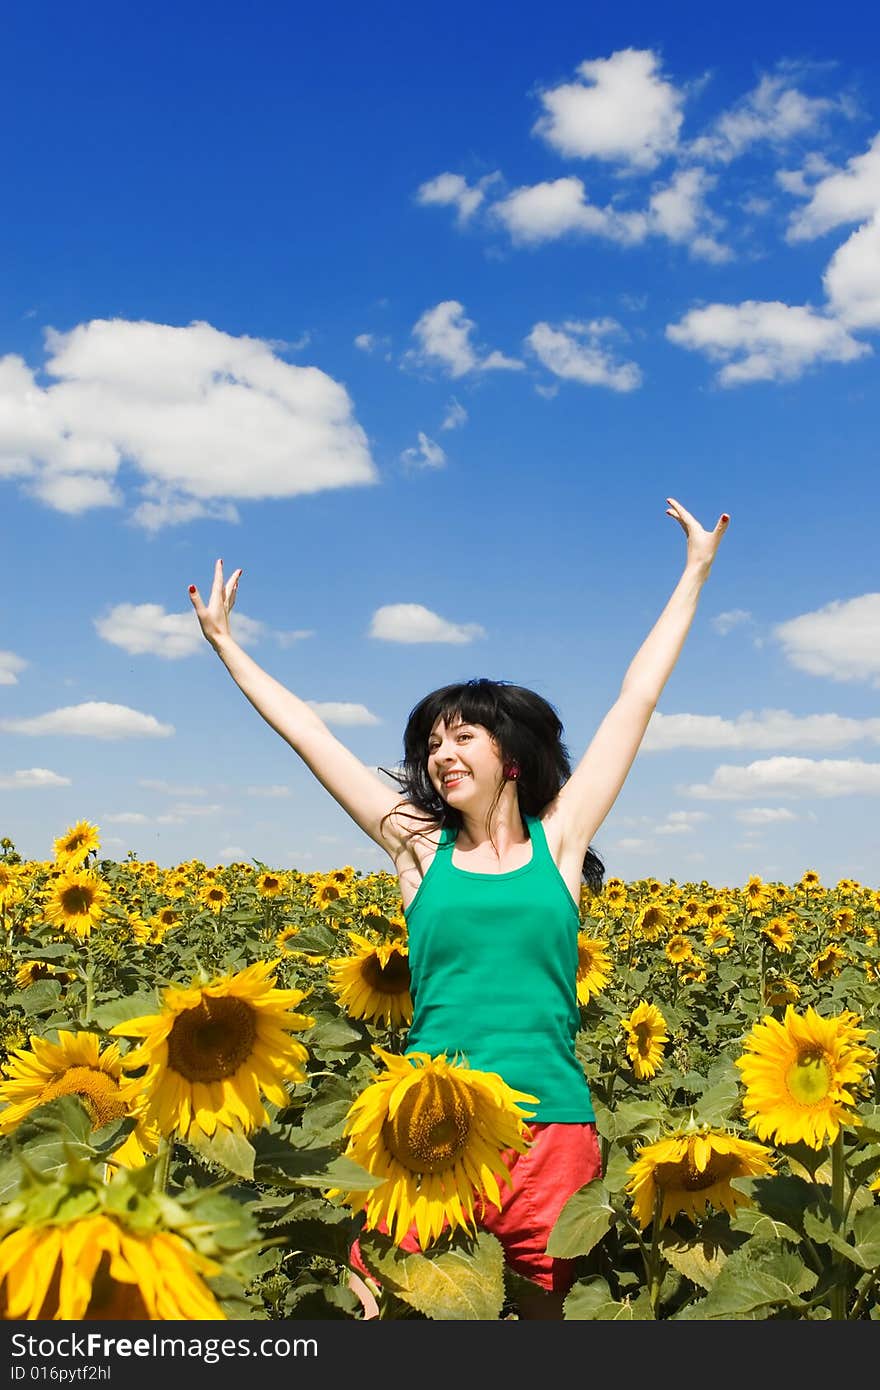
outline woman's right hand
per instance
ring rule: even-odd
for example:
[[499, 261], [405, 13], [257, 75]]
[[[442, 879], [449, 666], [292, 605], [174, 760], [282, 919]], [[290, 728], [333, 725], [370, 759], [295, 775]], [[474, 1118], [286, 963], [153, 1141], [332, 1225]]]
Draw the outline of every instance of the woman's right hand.
[[189, 595], [204, 637], [215, 647], [220, 639], [230, 635], [229, 615], [235, 602], [242, 569], [236, 570], [229, 581], [224, 583], [222, 558], [216, 561], [212, 587], [207, 606], [203, 601], [195, 584], [189, 585]]

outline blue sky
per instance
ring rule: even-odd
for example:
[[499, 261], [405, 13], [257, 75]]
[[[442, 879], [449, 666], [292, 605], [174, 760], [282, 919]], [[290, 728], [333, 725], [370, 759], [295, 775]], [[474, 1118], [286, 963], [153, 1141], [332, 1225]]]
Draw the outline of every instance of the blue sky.
[[54, 838], [82, 817], [100, 826], [102, 855], [220, 863], [242, 859], [307, 870], [392, 867], [247, 704], [201, 636], [186, 591], [192, 581], [207, 593], [215, 558], [244, 570], [235, 617], [237, 636], [271, 673], [310, 702], [368, 765], [394, 765], [408, 711], [428, 689], [479, 674], [532, 686], [557, 706], [574, 760], [585, 747], [682, 570], [685, 538], [663, 500], [673, 495], [710, 527], [723, 510], [732, 518], [689, 637], [620, 798], [594, 840], [609, 875], [742, 884], [751, 873], [792, 883], [804, 870], [878, 883], [880, 600], [876, 541], [880, 269], [880, 26], [872, 5], [739, 4], [734, 21], [700, 4], [388, 5], [327, 7], [161, 6], [30, 6], [6, 16], [0, 65], [6, 204], [0, 223], [0, 497], [5, 595], [0, 623], [0, 828], [26, 857], [49, 858]]

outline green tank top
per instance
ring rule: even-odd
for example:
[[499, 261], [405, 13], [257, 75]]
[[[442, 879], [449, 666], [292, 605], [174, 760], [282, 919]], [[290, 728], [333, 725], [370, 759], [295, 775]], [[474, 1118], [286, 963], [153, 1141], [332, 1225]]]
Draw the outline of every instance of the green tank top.
[[443, 828], [437, 852], [406, 912], [413, 1015], [405, 1051], [458, 1056], [472, 1068], [499, 1074], [512, 1087], [538, 1097], [534, 1122], [589, 1122], [595, 1119], [588, 1082], [574, 1049], [580, 1018], [576, 993], [579, 911], [549, 851], [542, 823], [537, 817], [524, 816], [533, 851], [529, 863], [507, 873], [481, 873], [458, 869], [452, 862], [455, 831]]

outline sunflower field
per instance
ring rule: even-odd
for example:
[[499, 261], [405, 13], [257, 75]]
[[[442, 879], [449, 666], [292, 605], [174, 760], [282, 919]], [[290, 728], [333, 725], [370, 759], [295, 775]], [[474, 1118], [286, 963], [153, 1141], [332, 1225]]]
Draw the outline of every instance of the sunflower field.
[[[502, 1155], [528, 1147], [528, 1099], [460, 1058], [406, 1053], [411, 1015], [406, 924], [394, 874], [281, 870], [258, 862], [215, 865], [102, 859], [98, 828], [83, 820], [58, 838], [50, 861], [23, 861], [10, 838], [0, 840], [0, 1313], [2, 1319], [515, 1319], [522, 1283], [478, 1217], [506, 1180]], [[602, 1175], [569, 1198], [551, 1234], [548, 1253], [573, 1261], [577, 1277], [564, 1305], [565, 1320], [866, 1320], [880, 1318], [880, 890], [847, 879], [828, 887], [809, 869], [793, 885], [752, 878], [735, 888], [692, 882], [608, 879], [597, 895], [583, 888], [579, 943], [577, 1052], [591, 1086], [601, 1144]]]

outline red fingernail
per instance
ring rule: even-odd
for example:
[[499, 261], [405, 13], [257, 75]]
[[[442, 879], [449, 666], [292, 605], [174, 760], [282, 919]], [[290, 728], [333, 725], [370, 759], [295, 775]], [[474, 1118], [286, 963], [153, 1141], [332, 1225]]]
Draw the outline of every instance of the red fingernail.
[[189, 591], [190, 593], [194, 593], [196, 591], [196, 587], [193, 583], [189, 587]]

